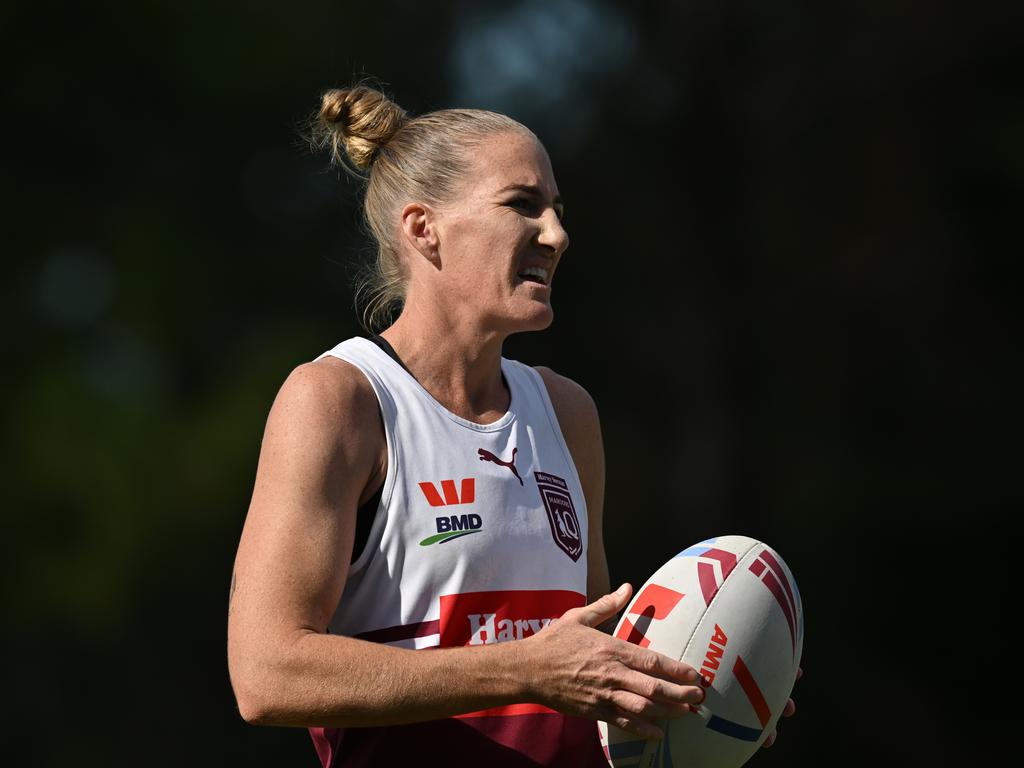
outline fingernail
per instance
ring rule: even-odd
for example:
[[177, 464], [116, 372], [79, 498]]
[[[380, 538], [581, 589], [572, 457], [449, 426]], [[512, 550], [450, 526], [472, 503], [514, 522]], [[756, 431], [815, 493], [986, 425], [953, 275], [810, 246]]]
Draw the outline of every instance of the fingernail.
[[628, 588], [628, 584], [623, 583], [616, 591], [617, 592], [615, 593], [620, 595], [625, 594]]
[[700, 694], [700, 699], [695, 703], [701, 704], [705, 701], [706, 697], [706, 692], [704, 688], [699, 687], [698, 690]]

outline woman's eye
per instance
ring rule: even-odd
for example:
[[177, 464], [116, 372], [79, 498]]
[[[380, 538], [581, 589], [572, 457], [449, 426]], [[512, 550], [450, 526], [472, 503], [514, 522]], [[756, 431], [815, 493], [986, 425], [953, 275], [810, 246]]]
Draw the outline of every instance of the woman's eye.
[[[528, 198], [521, 197], [510, 200], [508, 205], [519, 208], [523, 208], [536, 213], [541, 210], [541, 206], [533, 200]], [[556, 207], [555, 209], [556, 215], [561, 221], [564, 217], [564, 213], [563, 209]]]

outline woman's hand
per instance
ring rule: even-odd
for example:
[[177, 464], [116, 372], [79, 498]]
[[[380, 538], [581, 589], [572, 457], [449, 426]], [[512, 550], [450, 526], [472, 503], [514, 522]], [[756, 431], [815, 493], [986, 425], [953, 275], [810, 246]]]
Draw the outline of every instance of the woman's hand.
[[589, 605], [568, 611], [541, 632], [523, 641], [532, 674], [528, 685], [531, 699], [563, 713], [602, 720], [646, 738], [661, 738], [664, 734], [656, 722], [685, 714], [704, 699], [704, 690], [696, 684], [700, 676], [692, 667], [658, 653], [606, 635], [594, 628], [611, 618], [627, 605], [632, 593], [630, 585], [624, 584], [615, 592], [604, 596]]
[[[791, 697], [787, 702], [782, 713], [782, 717], [790, 717], [796, 712], [796, 706], [794, 701]], [[768, 736], [762, 745], [762, 748], [770, 748], [775, 742], [777, 737], [777, 733], [774, 729]], [[803, 673], [801, 668], [798, 667], [797, 674], [797, 681], [801, 678]]]

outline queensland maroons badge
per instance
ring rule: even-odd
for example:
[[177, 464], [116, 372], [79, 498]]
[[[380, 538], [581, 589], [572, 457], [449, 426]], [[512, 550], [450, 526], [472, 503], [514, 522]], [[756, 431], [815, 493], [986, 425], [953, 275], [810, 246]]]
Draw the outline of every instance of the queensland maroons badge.
[[549, 522], [554, 542], [574, 561], [578, 561], [583, 551], [583, 544], [579, 522], [566, 480], [540, 471], [534, 473]]

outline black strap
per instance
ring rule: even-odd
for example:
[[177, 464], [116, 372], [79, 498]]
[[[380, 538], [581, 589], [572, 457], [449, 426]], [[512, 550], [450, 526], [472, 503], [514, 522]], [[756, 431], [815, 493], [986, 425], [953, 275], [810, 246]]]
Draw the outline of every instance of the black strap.
[[[351, 558], [351, 562], [355, 562], [362, 554], [368, 542], [370, 532], [382, 497], [384, 480], [371, 497], [357, 509], [356, 529]], [[380, 335], [374, 335], [369, 338], [401, 366], [408, 371], [391, 345]]]
[[363, 552], [366, 547], [375, 516], [382, 497], [384, 482], [380, 486], [370, 499], [357, 509], [356, 529], [350, 563], [354, 563]]
[[412, 375], [389, 342], [380, 335], [373, 335], [369, 339], [379, 346], [382, 350], [405, 370]]

